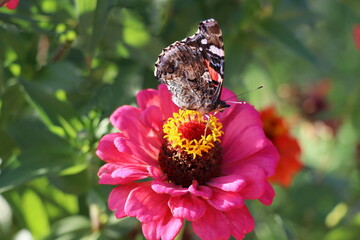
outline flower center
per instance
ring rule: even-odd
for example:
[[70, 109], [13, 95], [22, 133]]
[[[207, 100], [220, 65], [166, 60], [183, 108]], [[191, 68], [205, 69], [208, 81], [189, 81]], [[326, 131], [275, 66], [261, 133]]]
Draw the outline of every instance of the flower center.
[[196, 111], [186, 110], [179, 110], [179, 113], [174, 113], [172, 118], [169, 118], [163, 127], [164, 135], [164, 141], [159, 156], [159, 160], [160, 166], [168, 178], [168, 180], [184, 187], [188, 187], [192, 184], [193, 180], [197, 180], [199, 184], [204, 184], [211, 178], [216, 177], [219, 173], [219, 165], [222, 157], [221, 152], [220, 138], [224, 132], [221, 131], [222, 125], [215, 116], [210, 115], [208, 120], [205, 120], [203, 115]]
[[195, 121], [191, 121], [189, 122], [185, 122], [179, 126], [178, 125], [178, 130], [182, 137], [190, 141], [194, 139], [195, 139], [198, 141], [200, 141], [202, 137], [205, 133], [205, 128], [206, 130], [206, 135], [210, 134], [211, 133], [210, 129], [206, 129], [206, 125], [202, 123]]

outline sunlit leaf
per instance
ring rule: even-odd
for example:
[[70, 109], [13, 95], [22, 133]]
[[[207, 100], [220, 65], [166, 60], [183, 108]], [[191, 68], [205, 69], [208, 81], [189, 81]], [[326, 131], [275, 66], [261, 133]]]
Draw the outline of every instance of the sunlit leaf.
[[[54, 219], [58, 219], [62, 217], [68, 216], [70, 214], [75, 214], [79, 211], [78, 200], [76, 196], [69, 194], [65, 193], [52, 184], [51, 180], [48, 179], [48, 177], [42, 177], [34, 180], [26, 184], [26, 187], [36, 192], [41, 198], [46, 209], [49, 219], [53, 220]], [[72, 185], [80, 185], [83, 183], [76, 183], [76, 182]]]
[[[23, 194], [22, 199], [22, 209], [24, 216], [28, 228], [36, 238], [44, 237], [48, 232], [49, 230], [49, 220], [41, 198], [32, 191], [28, 190]], [[36, 221], [34, 221], [34, 218], [36, 218]]]
[[345, 226], [337, 228], [336, 228], [328, 233], [324, 238], [324, 240], [335, 240], [342, 239], [355, 240], [359, 237], [360, 233], [360, 227], [358, 226]]

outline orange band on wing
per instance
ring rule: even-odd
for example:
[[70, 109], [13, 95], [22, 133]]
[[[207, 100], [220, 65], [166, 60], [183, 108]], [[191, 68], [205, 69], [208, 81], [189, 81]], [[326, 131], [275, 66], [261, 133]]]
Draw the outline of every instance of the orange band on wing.
[[209, 71], [210, 76], [212, 80], [218, 82], [219, 78], [219, 74], [211, 67], [209, 61], [205, 60], [206, 65]]

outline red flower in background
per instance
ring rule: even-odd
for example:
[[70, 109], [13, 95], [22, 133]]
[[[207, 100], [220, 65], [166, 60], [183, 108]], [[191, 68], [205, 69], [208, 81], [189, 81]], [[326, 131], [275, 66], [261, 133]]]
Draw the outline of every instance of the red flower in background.
[[280, 155], [280, 158], [277, 167], [273, 176], [269, 178], [270, 181], [275, 182], [285, 187], [289, 187], [295, 174], [303, 167], [299, 159], [301, 153], [301, 149], [299, 145], [297, 140], [290, 135], [289, 128], [287, 124], [282, 117], [277, 114], [275, 108], [272, 106], [260, 111], [260, 113], [263, 124], [264, 131], [266, 135], [273, 143], [278, 150]]
[[355, 45], [360, 52], [360, 24], [357, 24], [353, 29], [353, 34]]
[[16, 8], [20, 0], [4, 0], [0, 1], [0, 7], [5, 6], [9, 9], [12, 10]]

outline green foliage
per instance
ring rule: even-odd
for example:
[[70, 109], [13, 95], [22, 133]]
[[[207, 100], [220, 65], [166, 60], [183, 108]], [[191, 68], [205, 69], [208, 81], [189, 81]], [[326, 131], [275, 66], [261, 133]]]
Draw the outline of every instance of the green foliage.
[[[214, 17], [222, 27], [226, 56], [225, 86], [239, 93], [265, 84], [265, 89], [244, 96], [259, 109], [270, 103], [277, 106], [294, 124], [292, 131], [302, 145], [302, 160], [306, 166], [289, 189], [276, 187], [277, 196], [273, 205], [266, 207], [256, 203], [249, 203], [256, 222], [256, 229], [245, 239], [354, 239], [358, 239], [360, 226], [359, 186], [360, 80], [360, 51], [356, 50], [351, 29], [360, 22], [360, 3], [356, 0], [341, 1], [335, 0], [307, 1], [303, 0], [184, 1], [105, 0], [35, 0], [31, 1], [21, 0], [16, 10], [0, 9], [0, 191], [0, 239], [11, 239], [22, 230], [27, 229], [34, 239], [131, 239], [143, 239], [139, 223], [133, 218], [115, 219], [106, 204], [111, 187], [98, 185], [97, 172], [102, 163], [95, 155], [96, 145], [101, 136], [111, 131], [108, 121], [109, 115], [120, 105], [135, 103], [135, 94], [141, 89], [158, 86], [153, 74], [154, 64], [162, 48], [193, 33], [199, 21]], [[321, 97], [327, 104], [327, 109], [308, 115], [302, 101], [310, 96]], [[325, 94], [318, 94], [316, 88], [327, 78], [330, 88]]]

